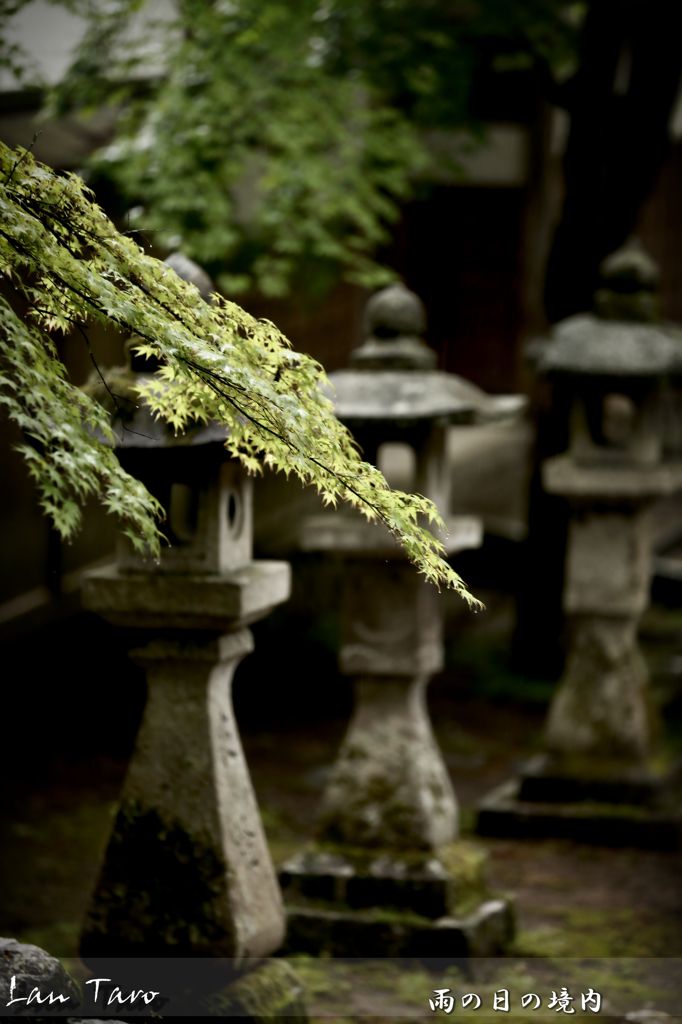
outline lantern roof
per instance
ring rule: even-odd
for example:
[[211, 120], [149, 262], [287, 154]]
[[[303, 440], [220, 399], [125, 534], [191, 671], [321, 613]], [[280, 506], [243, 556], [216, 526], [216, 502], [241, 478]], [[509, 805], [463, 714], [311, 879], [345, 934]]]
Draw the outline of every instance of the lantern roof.
[[672, 325], [620, 320], [608, 320], [591, 313], [584, 313], [569, 317], [554, 326], [550, 332], [548, 341], [542, 344], [537, 365], [541, 373], [562, 373], [624, 377], [652, 377], [682, 372], [682, 330]]
[[[217, 443], [224, 444], [230, 429], [214, 420], [208, 423], [197, 422], [181, 433], [176, 433], [171, 426], [153, 415], [146, 402], [138, 402], [132, 386], [152, 377], [148, 362], [143, 362], [138, 371], [135, 366], [135, 358], [132, 351], [135, 339], [131, 338], [126, 344], [126, 366], [107, 370], [105, 380], [121, 401], [112, 425], [116, 437], [115, 444], [116, 449], [152, 449], [190, 447]], [[182, 279], [195, 286], [205, 301], [210, 301], [213, 290], [213, 283], [207, 273], [196, 263], [179, 251], [171, 254], [164, 262]], [[102, 400], [110, 397], [101, 393]], [[98, 392], [103, 391], [97, 382]], [[135, 412], [129, 415], [132, 406]]]
[[332, 372], [329, 377], [335, 392], [328, 394], [334, 403], [337, 416], [343, 421], [388, 421], [404, 423], [438, 419], [453, 422], [489, 421], [516, 415], [525, 408], [526, 400], [522, 395], [490, 396], [475, 385], [453, 374], [436, 369], [437, 355], [420, 337], [426, 326], [426, 311], [420, 298], [403, 284], [396, 282], [376, 293], [370, 299], [365, 310], [364, 325], [367, 336], [365, 342], [350, 355], [351, 368]]
[[343, 421], [380, 421], [411, 422], [421, 420], [445, 419], [452, 422], [490, 421], [518, 414], [525, 407], [526, 399], [523, 395], [489, 395], [475, 385], [453, 374], [436, 370], [424, 371], [345, 369], [328, 375], [335, 392], [328, 395], [334, 403], [337, 416]]
[[[154, 416], [146, 403], [140, 402], [131, 419], [126, 419], [125, 424], [119, 416], [114, 422], [113, 427], [116, 437], [115, 448], [151, 449], [189, 447], [217, 443], [223, 444], [229, 435], [229, 428], [215, 421], [199, 423], [178, 434], [163, 420]], [[131, 384], [145, 380], [151, 375], [131, 372]]]
[[531, 343], [531, 353], [537, 360], [537, 367], [540, 372], [599, 376], [649, 378], [682, 372], [682, 328], [661, 321], [658, 290], [660, 272], [657, 264], [636, 238], [631, 238], [617, 250], [605, 258], [600, 267], [601, 283], [594, 296], [594, 312], [585, 312], [568, 317], [552, 327], [547, 338]]

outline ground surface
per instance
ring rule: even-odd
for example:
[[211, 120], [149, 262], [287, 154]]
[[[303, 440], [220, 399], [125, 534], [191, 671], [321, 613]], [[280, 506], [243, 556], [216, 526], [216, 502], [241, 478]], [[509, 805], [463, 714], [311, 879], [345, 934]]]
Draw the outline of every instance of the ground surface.
[[[518, 931], [513, 954], [527, 965], [535, 957], [682, 957], [682, 857], [679, 853], [586, 847], [567, 841], [487, 840], [478, 840], [489, 850], [489, 882], [492, 889], [515, 894]], [[17, 782], [5, 796], [0, 849], [1, 891], [0, 934], [37, 944], [58, 956], [75, 956], [80, 923], [106, 841], [126, 767], [126, 758], [89, 757], [85, 762], [76, 756], [52, 762], [50, 778], [23, 786]], [[473, 829], [475, 800], [511, 773], [520, 758], [539, 748], [546, 697], [541, 685], [511, 677], [496, 659], [495, 644], [481, 637], [465, 644], [449, 670], [433, 687], [430, 713], [461, 804], [464, 834]], [[261, 730], [250, 725], [243, 730], [244, 745], [275, 862], [280, 862], [313, 836], [317, 804], [346, 724], [343, 718]], [[373, 1016], [373, 992], [401, 993], [402, 1012], [418, 1017], [431, 981], [413, 973], [392, 978], [390, 967], [367, 978], [323, 974], [307, 960], [300, 965], [318, 1012], [330, 1012], [346, 994], [354, 1009], [339, 1016]], [[682, 617], [663, 611], [652, 617], [643, 642], [665, 703], [673, 710], [668, 732], [676, 743], [674, 666]]]

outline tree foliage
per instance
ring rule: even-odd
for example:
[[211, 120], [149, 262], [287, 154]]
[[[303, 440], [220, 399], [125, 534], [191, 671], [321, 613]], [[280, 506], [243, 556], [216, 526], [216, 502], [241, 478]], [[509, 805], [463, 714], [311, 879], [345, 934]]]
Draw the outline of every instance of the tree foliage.
[[90, 27], [69, 73], [53, 97], [53, 112], [114, 101], [123, 106], [117, 139], [95, 157], [94, 168], [116, 182], [145, 228], [162, 229], [177, 247], [204, 266], [228, 296], [256, 286], [266, 295], [284, 295], [293, 283], [318, 292], [338, 276], [371, 287], [386, 283], [391, 274], [374, 259], [417, 173], [426, 174], [430, 158], [420, 136], [422, 129], [471, 127], [470, 95], [475, 72], [481, 67], [512, 68], [562, 64], [572, 53], [573, 38], [558, 0], [431, 0], [422, 4], [406, 0], [177, 0], [177, 20], [155, 25], [144, 35], [140, 0], [113, 0], [105, 5], [93, 2], [87, 6]]
[[0, 297], [0, 401], [30, 441], [22, 449], [42, 496], [42, 503], [64, 538], [78, 527], [83, 497], [97, 492], [109, 510], [117, 514], [137, 547], [158, 554], [160, 506], [139, 483], [123, 471], [112, 450], [113, 432], [105, 408], [69, 382], [50, 333], [79, 331], [86, 345], [89, 325], [96, 321], [112, 324], [139, 337], [138, 352], [161, 361], [161, 369], [137, 387], [139, 397], [178, 432], [197, 422], [218, 421], [230, 428], [226, 449], [253, 473], [265, 464], [315, 485], [328, 504], [344, 499], [385, 524], [428, 580], [454, 587], [469, 603], [475, 603], [460, 578], [441, 557], [442, 547], [420, 521], [444, 525], [435, 506], [422, 496], [391, 491], [377, 468], [362, 461], [351, 436], [337, 419], [322, 389], [328, 382], [319, 363], [295, 351], [270, 321], [256, 320], [235, 304], [221, 298], [209, 305], [165, 264], [148, 256], [132, 239], [116, 231], [78, 176], [57, 174], [21, 149], [14, 153], [0, 143], [0, 271], [28, 306], [29, 324], [22, 322], [5, 298]]

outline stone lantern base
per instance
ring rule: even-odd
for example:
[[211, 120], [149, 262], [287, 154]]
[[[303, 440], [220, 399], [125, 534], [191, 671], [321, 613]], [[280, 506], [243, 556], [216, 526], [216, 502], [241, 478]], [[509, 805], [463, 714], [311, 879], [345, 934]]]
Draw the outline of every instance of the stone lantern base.
[[682, 466], [679, 462], [649, 466], [592, 463], [585, 465], [564, 454], [543, 463], [543, 485], [548, 492], [567, 498], [573, 507], [568, 534], [563, 608], [572, 626], [566, 667], [551, 704], [545, 734], [546, 752], [531, 760], [518, 775], [488, 794], [479, 805], [479, 835], [564, 837], [600, 845], [674, 849], [682, 844], [682, 781], [679, 768], [661, 745], [656, 712], [648, 692], [648, 672], [637, 642], [639, 620], [649, 601], [651, 562], [649, 506], [655, 498], [675, 493], [682, 485]]
[[241, 660], [253, 650], [253, 637], [246, 625], [261, 618], [290, 594], [290, 568], [286, 562], [253, 562], [224, 575], [141, 574], [107, 569], [88, 575], [83, 588], [83, 604], [114, 624], [146, 628], [145, 645], [129, 653], [135, 662], [146, 668], [148, 699], [121, 796], [120, 806], [85, 920], [81, 940], [82, 958], [154, 956], [250, 958], [268, 956], [279, 948], [285, 929], [284, 909], [232, 707], [231, 686], [234, 672]]
[[296, 854], [281, 866], [279, 876], [287, 908], [287, 935], [283, 953], [303, 952], [315, 955], [366, 957], [444, 957], [493, 956], [502, 953], [513, 937], [513, 912], [509, 899], [491, 896], [482, 877], [486, 853], [468, 841], [457, 841], [434, 851], [370, 850], [320, 844]]
[[[425, 693], [430, 677], [443, 669], [443, 599], [435, 587], [420, 578], [385, 528], [365, 521], [358, 515], [332, 513], [306, 519], [300, 540], [303, 549], [342, 552], [347, 557], [341, 599], [340, 670], [355, 678], [356, 705], [319, 809], [319, 843], [289, 859], [279, 870], [288, 918], [284, 951], [350, 957], [440, 957], [493, 956], [503, 951], [514, 931], [509, 901], [490, 896], [483, 881], [484, 854], [471, 843], [458, 841], [458, 805], [429, 717]], [[449, 517], [448, 553], [481, 545], [483, 527], [477, 517]]]
[[488, 794], [479, 804], [478, 835], [529, 838], [567, 838], [596, 845], [619, 846], [674, 850], [682, 847], [682, 780], [680, 767], [662, 758], [627, 767], [621, 763], [562, 757], [550, 754], [540, 754], [528, 761], [518, 776], [507, 781]]

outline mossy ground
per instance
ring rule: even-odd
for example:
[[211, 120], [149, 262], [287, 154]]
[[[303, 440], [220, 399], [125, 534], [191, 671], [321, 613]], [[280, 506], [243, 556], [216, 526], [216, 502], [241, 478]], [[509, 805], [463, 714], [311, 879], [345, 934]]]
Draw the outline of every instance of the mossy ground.
[[[634, 976], [626, 958], [682, 957], [682, 855], [673, 853], [583, 846], [567, 841], [476, 840], [488, 850], [487, 879], [492, 890], [514, 893], [519, 933], [508, 964], [500, 968], [494, 983], [500, 988], [507, 972], [517, 987], [532, 977], [547, 990], [546, 978], [579, 990], [583, 979], [572, 970], [569, 958], [618, 958], [610, 968], [602, 962], [591, 969], [589, 984], [632, 996], [642, 1006], [659, 1000], [652, 978]], [[10, 786], [6, 793], [0, 845], [0, 934], [38, 944], [59, 957], [75, 956], [80, 926], [111, 827], [126, 761], [97, 758], [81, 761], [75, 755], [54, 764], [50, 783]], [[539, 748], [545, 707], [532, 685], [519, 694], [513, 674], [506, 672], [499, 640], [472, 638], [480, 653], [468, 667], [450, 671], [432, 685], [430, 702], [434, 726], [461, 803], [463, 834], [472, 830], [475, 800], [510, 775], [518, 761]], [[244, 743], [274, 860], [279, 863], [313, 839], [316, 808], [346, 723], [342, 718], [273, 729], [244, 729]], [[432, 1015], [426, 1000], [442, 979], [418, 965], [339, 965], [303, 957], [296, 965], [307, 987], [309, 1005], [329, 1022], [391, 1016], [412, 1019]], [[653, 614], [646, 621], [645, 652], [655, 672], [654, 689], [663, 703], [670, 745], [682, 749], [678, 688], [668, 667], [677, 649], [680, 613], [667, 631]], [[564, 975], [547, 973], [540, 957], [560, 958]], [[463, 982], [452, 974], [453, 990]], [[533, 1020], [557, 1019], [534, 1015]], [[493, 652], [486, 660], [485, 645]]]

